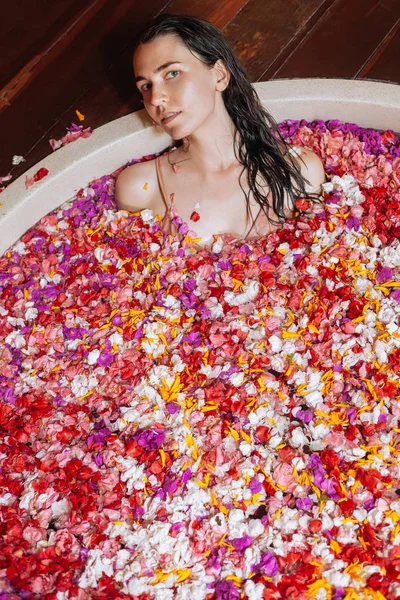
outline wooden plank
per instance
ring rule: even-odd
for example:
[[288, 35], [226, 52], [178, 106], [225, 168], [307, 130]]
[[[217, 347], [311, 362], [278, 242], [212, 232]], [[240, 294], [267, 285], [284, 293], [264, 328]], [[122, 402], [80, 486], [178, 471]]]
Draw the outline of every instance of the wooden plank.
[[24, 92], [40, 74], [44, 70], [56, 60], [61, 54], [67, 50], [69, 45], [94, 18], [99, 10], [106, 4], [108, 0], [92, 0], [85, 10], [81, 11], [77, 17], [73, 22], [66, 25], [56, 38], [45, 45], [41, 54], [37, 57], [33, 56], [10, 81], [8, 81], [0, 92], [0, 111], [12, 103], [18, 95]]
[[323, 2], [323, 0], [278, 0], [250, 0], [225, 29], [224, 33], [246, 68], [252, 81], [256, 81], [269, 67], [296, 34], [308, 21]]
[[[45, 63], [28, 78], [23, 88], [4, 105], [0, 117], [0, 126], [2, 133], [2, 143], [0, 158], [0, 174], [9, 171], [11, 158], [15, 153], [26, 156], [30, 150], [50, 129], [69, 108], [75, 108], [78, 99], [89, 89], [96, 90], [92, 85], [93, 80], [99, 86], [108, 81], [111, 64], [111, 59], [115, 61], [146, 21], [153, 17], [165, 7], [165, 0], [150, 0], [144, 3], [130, 0], [121, 0], [117, 3], [107, 0], [100, 10], [87, 21], [77, 24], [77, 31], [71, 31], [67, 39], [59, 43], [63, 45], [56, 56], [50, 54]], [[24, 163], [24, 168], [28, 167], [30, 163]]]
[[163, 12], [182, 14], [200, 17], [209, 21], [215, 25], [222, 30], [250, 0], [219, 0], [219, 3], [214, 0], [173, 0]]
[[373, 54], [357, 75], [358, 78], [378, 79], [398, 83], [400, 83], [400, 22], [397, 22], [380, 47]]
[[386, 36], [400, 16], [400, 5], [399, 0], [337, 0], [280, 69], [275, 73], [274, 77], [284, 78], [297, 77], [343, 77], [353, 78]]
[[313, 29], [316, 24], [323, 16], [330, 7], [336, 0], [324, 0], [323, 2], [314, 13], [296, 33], [259, 78], [259, 81], [264, 81], [272, 79], [280, 68], [308, 34]]
[[11, 2], [2, 2], [0, 8], [0, 21], [2, 28], [0, 39], [0, 89], [4, 87], [8, 81], [13, 79], [22, 68], [34, 58], [43, 53], [46, 49], [65, 27], [65, 25], [75, 18], [82, 10], [82, 0], [63, 0], [63, 2], [55, 2], [51, 0], [35, 0], [35, 2], [27, 2], [23, 0], [15, 0]]

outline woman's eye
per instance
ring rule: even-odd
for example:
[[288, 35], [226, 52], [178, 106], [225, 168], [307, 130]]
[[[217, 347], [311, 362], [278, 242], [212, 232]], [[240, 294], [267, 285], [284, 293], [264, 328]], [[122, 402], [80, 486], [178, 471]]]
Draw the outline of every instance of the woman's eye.
[[174, 70], [176, 71], [171, 71], [167, 73], [167, 78], [175, 78], [178, 74], [179, 76], [179, 71]]
[[[166, 79], [171, 79], [177, 77], [180, 73], [179, 71], [175, 70], [173, 71], [171, 71], [166, 74]], [[140, 89], [141, 92], [144, 93], [150, 90], [151, 86], [151, 84], [150, 83], [146, 83], [142, 85]]]

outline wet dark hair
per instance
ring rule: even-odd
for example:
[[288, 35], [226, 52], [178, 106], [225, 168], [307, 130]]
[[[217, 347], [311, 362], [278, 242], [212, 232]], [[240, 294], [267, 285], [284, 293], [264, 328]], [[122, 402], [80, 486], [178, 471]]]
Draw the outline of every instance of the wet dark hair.
[[[280, 133], [277, 123], [262, 105], [253, 87], [243, 66], [225, 38], [217, 27], [205, 20], [192, 16], [168, 14], [162, 14], [155, 18], [140, 35], [135, 48], [151, 41], [160, 36], [171, 34], [177, 36], [196, 57], [212, 68], [218, 60], [222, 60], [230, 73], [230, 80], [228, 86], [222, 93], [226, 109], [235, 127], [234, 146], [236, 157], [247, 172], [249, 192], [245, 192], [239, 178], [239, 182], [245, 195], [246, 203], [247, 223], [251, 214], [249, 199], [251, 193], [271, 222], [283, 223], [285, 219], [285, 194], [288, 194], [290, 208], [294, 211], [296, 198], [314, 199], [318, 196], [306, 192], [305, 185], [306, 181], [302, 175], [299, 166], [289, 153], [289, 148]], [[272, 197], [272, 207], [267, 197], [270, 189]], [[272, 209], [274, 216], [270, 215]]]

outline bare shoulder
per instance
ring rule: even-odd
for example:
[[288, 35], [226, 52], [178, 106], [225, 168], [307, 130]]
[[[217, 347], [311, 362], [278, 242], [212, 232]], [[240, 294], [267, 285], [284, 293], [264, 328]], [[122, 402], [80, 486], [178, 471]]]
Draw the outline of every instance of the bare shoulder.
[[118, 209], [133, 212], [149, 208], [154, 210], [159, 193], [155, 164], [155, 160], [151, 160], [129, 166], [121, 172], [117, 179], [115, 189], [115, 197]]
[[308, 149], [295, 147], [301, 152], [296, 158], [302, 174], [306, 182], [306, 192], [315, 193], [319, 194], [321, 191], [321, 186], [325, 181], [325, 175], [323, 163], [319, 157], [312, 151]]

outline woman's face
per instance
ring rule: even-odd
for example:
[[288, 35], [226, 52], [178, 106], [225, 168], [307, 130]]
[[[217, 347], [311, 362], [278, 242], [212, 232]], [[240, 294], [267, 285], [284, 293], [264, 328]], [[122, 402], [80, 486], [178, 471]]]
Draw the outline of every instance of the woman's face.
[[143, 97], [144, 105], [150, 117], [168, 133], [172, 138], [177, 140], [190, 135], [201, 127], [214, 112], [218, 95], [221, 90], [221, 68], [218, 61], [215, 67], [210, 67], [194, 56], [178, 37], [168, 34], [156, 38], [152, 41], [139, 46], [134, 55], [134, 70], [137, 86]]

